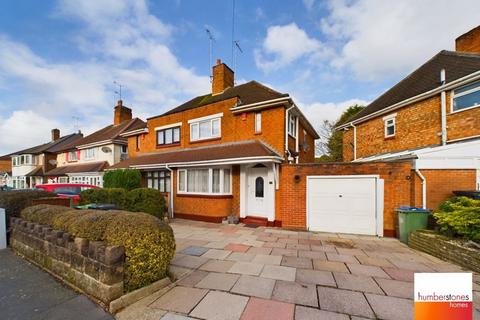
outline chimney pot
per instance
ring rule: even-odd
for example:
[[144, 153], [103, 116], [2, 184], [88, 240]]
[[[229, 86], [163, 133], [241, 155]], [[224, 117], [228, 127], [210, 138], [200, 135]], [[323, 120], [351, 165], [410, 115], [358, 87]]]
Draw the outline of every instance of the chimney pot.
[[56, 128], [54, 129], [52, 129], [51, 132], [52, 141], [55, 141], [59, 139], [60, 137], [60, 130]]
[[216, 61], [216, 65], [220, 65], [222, 63], [221, 60], [222, 59], [217, 59]]

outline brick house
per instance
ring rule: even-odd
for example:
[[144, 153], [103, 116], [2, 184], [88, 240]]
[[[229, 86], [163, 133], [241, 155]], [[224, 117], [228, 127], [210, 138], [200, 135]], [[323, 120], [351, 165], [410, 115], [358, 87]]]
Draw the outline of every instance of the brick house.
[[0, 187], [4, 186], [8, 186], [11, 187], [12, 185], [11, 175], [12, 173], [12, 163], [10, 155], [3, 155], [5, 156], [0, 156]]
[[33, 188], [35, 185], [45, 183], [47, 182], [47, 176], [45, 173], [55, 168], [57, 164], [56, 160], [57, 154], [64, 146], [69, 145], [78, 141], [84, 136], [80, 133], [71, 134], [61, 137], [59, 129], [52, 129], [52, 138], [50, 142], [12, 153], [10, 156], [12, 167], [11, 186], [16, 189], [22, 189]]
[[273, 224], [278, 220], [282, 200], [280, 196], [280, 174], [282, 163], [306, 163], [314, 161], [314, 141], [319, 136], [289, 95], [280, 93], [254, 81], [234, 86], [234, 72], [218, 59], [217, 64], [213, 67], [212, 92], [192, 99], [179, 106], [160, 115], [148, 118], [144, 126], [137, 126], [123, 132], [121, 136], [128, 138], [129, 159], [110, 168], [136, 168], [141, 170], [145, 186], [158, 189], [167, 197], [172, 216], [218, 222], [232, 214], [244, 218], [256, 219]]
[[125, 106], [120, 99], [114, 109], [114, 119], [113, 124], [109, 125], [82, 138], [55, 148], [57, 166], [45, 173], [50, 183], [84, 183], [99, 186], [103, 186], [103, 175], [104, 169], [128, 158], [127, 138], [120, 136], [124, 131], [133, 130], [139, 126], [141, 127], [146, 124], [138, 118], [132, 118], [132, 110]]
[[453, 190], [480, 190], [480, 25], [465, 34], [457, 38], [455, 51], [441, 51], [432, 58], [375, 100], [359, 113], [337, 128], [343, 130], [343, 153], [344, 161], [360, 162], [406, 160], [412, 162], [411, 187], [411, 205], [435, 209], [442, 201], [451, 196]]

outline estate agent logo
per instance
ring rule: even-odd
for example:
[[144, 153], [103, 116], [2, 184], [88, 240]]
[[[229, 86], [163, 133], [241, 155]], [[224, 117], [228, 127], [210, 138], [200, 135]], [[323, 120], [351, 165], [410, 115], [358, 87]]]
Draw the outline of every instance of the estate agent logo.
[[414, 278], [414, 320], [434, 319], [439, 320], [472, 320], [472, 273], [415, 273]]

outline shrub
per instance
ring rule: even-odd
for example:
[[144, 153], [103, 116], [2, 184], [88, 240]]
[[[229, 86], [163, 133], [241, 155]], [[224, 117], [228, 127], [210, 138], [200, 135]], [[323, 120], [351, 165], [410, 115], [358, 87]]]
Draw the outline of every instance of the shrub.
[[32, 204], [32, 200], [45, 197], [56, 197], [56, 195], [52, 193], [40, 190], [14, 190], [12, 191], [4, 191], [0, 192], [0, 208], [4, 208], [9, 216], [18, 217], [21, 211]]
[[122, 188], [128, 191], [141, 187], [141, 174], [139, 170], [135, 169], [119, 169], [113, 170], [106, 171], [103, 177], [104, 183], [104, 188]]
[[171, 227], [160, 220], [151, 215], [140, 212], [84, 210], [73, 210], [68, 208], [48, 205], [38, 205], [23, 210], [21, 216], [25, 219], [37, 223], [49, 225], [56, 229], [66, 231], [77, 237], [81, 237], [94, 241], [103, 241], [110, 245], [121, 245], [125, 247], [126, 260], [125, 267], [124, 289], [128, 292], [147, 285], [167, 276], [168, 266], [175, 253], [175, 241]]
[[89, 204], [93, 203], [97, 204], [102, 203], [115, 204], [118, 208], [125, 209], [127, 208], [127, 190], [120, 188], [109, 188], [107, 189], [96, 188], [92, 189], [88, 189], [81, 192], [80, 197], [80, 204]]
[[89, 189], [81, 192], [81, 204], [97, 203], [104, 203], [115, 204], [118, 208], [135, 212], [143, 212], [151, 214], [161, 219], [165, 216], [166, 209], [165, 198], [158, 190], [146, 188], [138, 188], [127, 192], [123, 189], [119, 188], [111, 188], [109, 189]]
[[131, 191], [127, 193], [128, 210], [135, 212], [145, 212], [153, 215], [158, 218], [163, 219], [166, 209], [165, 200], [163, 196], [159, 191], [155, 189], [143, 188], [139, 188]]
[[465, 197], [453, 197], [440, 205], [438, 211], [434, 213], [437, 225], [440, 227], [440, 232], [451, 237], [461, 237], [465, 239], [480, 242], [480, 200], [476, 200]]

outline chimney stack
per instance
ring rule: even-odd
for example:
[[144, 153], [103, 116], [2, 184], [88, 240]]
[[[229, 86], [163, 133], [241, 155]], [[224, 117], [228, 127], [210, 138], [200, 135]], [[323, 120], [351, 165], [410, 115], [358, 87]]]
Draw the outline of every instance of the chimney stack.
[[132, 119], [132, 111], [130, 108], [123, 106], [123, 104], [122, 100], [118, 100], [117, 106], [115, 106], [114, 111], [114, 125], [117, 125], [125, 121], [127, 121]]
[[59, 139], [60, 137], [60, 130], [56, 128], [54, 129], [52, 129], [51, 132], [52, 141], [55, 141]]
[[478, 26], [455, 39], [455, 43], [456, 51], [459, 52], [464, 52], [480, 54], [480, 26]]
[[227, 88], [234, 86], [234, 72], [224, 63], [222, 63], [220, 59], [217, 59], [216, 65], [213, 68], [212, 92], [212, 95], [223, 93]]

